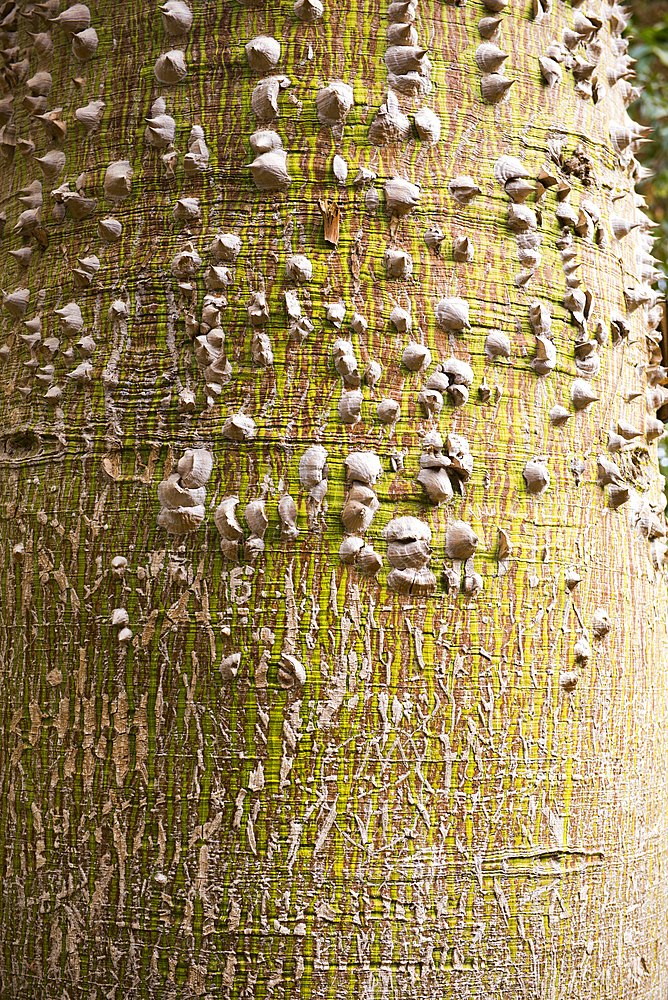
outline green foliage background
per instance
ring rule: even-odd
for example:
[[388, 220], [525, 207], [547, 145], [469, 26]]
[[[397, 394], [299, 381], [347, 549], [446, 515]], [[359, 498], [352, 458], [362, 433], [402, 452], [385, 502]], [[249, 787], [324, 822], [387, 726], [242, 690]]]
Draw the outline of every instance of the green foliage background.
[[[658, 222], [654, 252], [660, 267], [668, 273], [668, 0], [635, 0], [631, 8], [632, 15], [627, 34], [630, 42], [629, 53], [636, 61], [637, 85], [643, 88], [640, 98], [629, 108], [630, 115], [642, 124], [651, 126], [653, 130], [651, 141], [641, 149], [638, 157], [654, 174], [639, 189], [647, 201], [649, 214]], [[668, 451], [665, 440], [659, 443], [659, 460], [662, 473], [668, 481]], [[668, 288], [668, 280], [658, 283], [665, 293]]]
[[654, 252], [665, 269], [668, 261], [668, 0], [637, 0], [632, 6], [632, 18], [628, 29], [629, 53], [636, 61], [637, 84], [643, 88], [640, 98], [630, 107], [629, 112], [634, 119], [653, 128], [652, 141], [641, 150], [638, 158], [654, 173], [654, 177], [644, 183], [640, 189], [648, 202], [650, 213], [659, 224], [657, 245]]

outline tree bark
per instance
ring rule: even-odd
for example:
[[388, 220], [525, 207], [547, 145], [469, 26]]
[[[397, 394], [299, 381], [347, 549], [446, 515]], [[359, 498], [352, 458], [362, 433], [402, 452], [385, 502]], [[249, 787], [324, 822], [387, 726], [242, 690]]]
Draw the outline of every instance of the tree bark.
[[414, 3], [211, 5], [166, 4], [164, 14], [118, 2], [57, 13], [57, 0], [3, 9], [2, 187], [6, 212], [3, 267], [2, 522], [0, 893], [1, 996], [10, 998], [383, 997], [663, 998], [667, 969], [668, 732], [665, 525], [653, 413], [664, 400], [648, 227], [633, 193], [640, 139], [624, 108], [633, 95], [624, 60], [623, 11], [606, 3]]

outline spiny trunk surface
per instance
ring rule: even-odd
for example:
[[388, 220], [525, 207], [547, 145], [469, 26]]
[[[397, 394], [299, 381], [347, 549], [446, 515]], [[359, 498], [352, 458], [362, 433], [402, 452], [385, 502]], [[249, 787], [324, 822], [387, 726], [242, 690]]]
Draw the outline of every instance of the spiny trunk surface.
[[663, 999], [668, 979], [667, 631], [663, 512], [652, 413], [664, 401], [647, 230], [632, 188], [638, 175], [619, 7], [511, 0], [497, 15], [479, 4], [405, 3], [196, 4], [192, 14], [171, 0], [164, 11], [115, 1], [61, 13], [50, 3], [3, 7], [2, 191], [7, 220], [3, 254], [2, 537], [0, 848], [0, 984], [3, 998], [374, 997]]

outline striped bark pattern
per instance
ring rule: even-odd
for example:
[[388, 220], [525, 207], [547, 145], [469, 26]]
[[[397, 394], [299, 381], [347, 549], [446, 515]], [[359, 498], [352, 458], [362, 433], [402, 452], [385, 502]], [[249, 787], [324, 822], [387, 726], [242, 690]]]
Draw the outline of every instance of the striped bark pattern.
[[8, 0], [2, 10], [3, 297], [2, 324], [2, 619], [0, 625], [0, 996], [17, 1000], [252, 997], [663, 998], [667, 969], [668, 732], [665, 531], [654, 412], [664, 401], [648, 224], [634, 190], [640, 134], [630, 120], [623, 10], [606, 2], [385, 0], [167, 4], [161, 9], [113, 0], [93, 8]]

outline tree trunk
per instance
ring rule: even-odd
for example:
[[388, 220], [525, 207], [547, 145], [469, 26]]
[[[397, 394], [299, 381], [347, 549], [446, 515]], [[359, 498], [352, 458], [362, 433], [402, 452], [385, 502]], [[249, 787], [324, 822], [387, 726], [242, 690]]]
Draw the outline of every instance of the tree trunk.
[[6, 209], [2, 428], [3, 500], [0, 978], [2, 998], [371, 997], [664, 998], [668, 975], [667, 622], [663, 504], [653, 412], [664, 400], [648, 229], [633, 192], [639, 136], [624, 109], [632, 98], [618, 6], [486, 0], [488, 7], [421, 2], [197, 6], [192, 17], [178, 0], [150, 12], [111, 0], [89, 16], [80, 4], [55, 17], [58, 0], [16, 8], [4, 5], [3, 192]]

